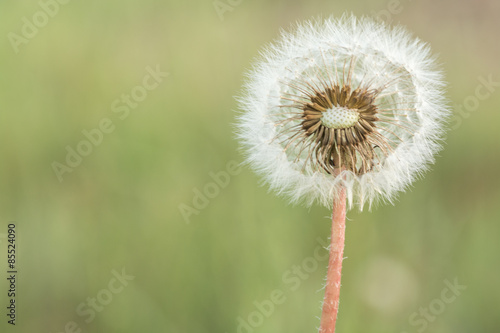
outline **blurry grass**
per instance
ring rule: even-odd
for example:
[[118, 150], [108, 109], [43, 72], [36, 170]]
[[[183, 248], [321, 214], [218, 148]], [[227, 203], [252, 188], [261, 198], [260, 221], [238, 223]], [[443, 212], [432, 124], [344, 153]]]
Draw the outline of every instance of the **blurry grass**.
[[[312, 255], [319, 238], [329, 235], [329, 212], [321, 207], [293, 207], [258, 185], [260, 180], [245, 167], [215, 199], [186, 225], [177, 206], [191, 203], [193, 191], [211, 181], [208, 173], [222, 171], [230, 160], [242, 161], [233, 134], [235, 100], [242, 82], [242, 74], [262, 45], [277, 37], [280, 28], [310, 16], [339, 14], [347, 9], [364, 15], [387, 5], [384, 1], [328, 4], [317, 1], [243, 2], [221, 22], [210, 2], [91, 2], [67, 4], [16, 56], [4, 37], [0, 54], [0, 133], [3, 161], [0, 165], [0, 217], [3, 225], [13, 220], [18, 222], [21, 272], [19, 331], [59, 332], [70, 319], [78, 322], [85, 331], [158, 332], [236, 332], [236, 318], [256, 311], [253, 302], [266, 300], [272, 290], [289, 288], [282, 280], [283, 273]], [[499, 296], [497, 254], [500, 215], [496, 206], [500, 199], [498, 171], [500, 166], [498, 131], [500, 96], [497, 91], [456, 130], [449, 133], [447, 143], [432, 171], [400, 197], [396, 206], [380, 206], [372, 212], [349, 213], [339, 332], [415, 332], [408, 324], [408, 316], [440, 295], [444, 280], [456, 277], [469, 288], [428, 329], [441, 332], [496, 331], [500, 324], [493, 312], [480, 310], [494, 307]], [[491, 2], [483, 1], [484, 12], [458, 23], [473, 4], [448, 2], [458, 15], [427, 21], [438, 8], [429, 3], [405, 4], [405, 10], [396, 18], [433, 46], [446, 66], [452, 103], [460, 103], [477, 88], [477, 76], [491, 74], [499, 81], [497, 44], [477, 45], [473, 38], [496, 38], [498, 12], [488, 10]], [[272, 314], [256, 332], [312, 332], [318, 324], [326, 261]], [[367, 266], [381, 258], [389, 258], [418, 281], [418, 299], [389, 312], [365, 302]], [[53, 160], [64, 161], [66, 145], [74, 147], [83, 137], [81, 130], [95, 128], [103, 117], [114, 118], [116, 129], [60, 184], [50, 167]], [[158, 65], [172, 74], [124, 121], [117, 121], [110, 104], [143, 80], [146, 66]], [[124, 268], [137, 278], [87, 326], [75, 312], [76, 306], [107, 286], [112, 270]], [[20, 30], [20, 18], [38, 10], [36, 2], [2, 3], [1, 35]]]

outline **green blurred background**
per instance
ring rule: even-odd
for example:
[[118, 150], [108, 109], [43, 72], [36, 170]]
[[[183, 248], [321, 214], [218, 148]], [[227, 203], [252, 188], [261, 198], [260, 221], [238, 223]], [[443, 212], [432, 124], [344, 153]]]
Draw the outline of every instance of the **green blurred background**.
[[[2, 332], [198, 332], [315, 332], [319, 324], [326, 263], [318, 240], [326, 240], [330, 231], [329, 211], [321, 207], [293, 207], [258, 184], [260, 180], [246, 166], [232, 173], [229, 184], [217, 189], [207, 205], [185, 219], [179, 210], [192, 205], [195, 193], [213, 182], [211, 174], [225, 171], [229, 162], [242, 162], [234, 136], [235, 100], [247, 69], [260, 48], [296, 21], [351, 11], [358, 15], [380, 15], [384, 20], [405, 25], [439, 54], [449, 82], [449, 96], [456, 113], [444, 148], [431, 172], [401, 196], [396, 206], [379, 206], [371, 212], [349, 212], [338, 332], [454, 332], [498, 332], [500, 224], [499, 158], [500, 86], [479, 92], [490, 93], [468, 112], [463, 103], [473, 103], [480, 76], [500, 83], [499, 55], [500, 7], [498, 0], [393, 1], [224, 1], [226, 11], [217, 13], [213, 1], [74, 1], [59, 5], [57, 12], [44, 23], [39, 1], [3, 1], [0, 5], [0, 134], [2, 160], [0, 164], [0, 235]], [[6, 324], [7, 289], [5, 260], [7, 224], [15, 220], [18, 231], [18, 315], [15, 329]], [[116, 127], [59, 182], [52, 163], [65, 163], [68, 145], [74, 149], [85, 137], [81, 131], [94, 129], [107, 117]], [[148, 67], [170, 73], [125, 119], [113, 111], [112, 103], [143, 83]], [[35, 35], [13, 48], [11, 32], [22, 37], [23, 16], [33, 23], [33, 14], [41, 25]], [[115, 272], [123, 271], [135, 278], [114, 295], [108, 291]], [[75, 311], [96, 296], [103, 305], [91, 320]], [[466, 288], [449, 304], [442, 301], [442, 294], [455, 279]], [[269, 305], [272, 291], [282, 290], [281, 304]], [[418, 312], [430, 307], [428, 320]]]

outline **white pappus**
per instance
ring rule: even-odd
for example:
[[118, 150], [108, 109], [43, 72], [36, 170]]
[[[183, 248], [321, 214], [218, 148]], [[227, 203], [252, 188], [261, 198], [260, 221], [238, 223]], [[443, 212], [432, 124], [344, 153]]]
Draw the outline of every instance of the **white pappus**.
[[434, 162], [434, 156], [440, 149], [449, 110], [448, 103], [444, 96], [445, 82], [428, 45], [413, 37], [402, 26], [393, 27], [366, 17], [357, 18], [352, 15], [345, 15], [338, 19], [332, 18], [302, 23], [292, 32], [282, 32], [281, 38], [267, 47], [248, 73], [239, 102], [241, 112], [238, 117], [237, 134], [245, 152], [246, 160], [273, 190], [289, 198], [293, 204], [301, 202], [309, 206], [315, 202], [331, 208], [341, 189], [345, 188], [348, 207], [356, 206], [361, 209], [378, 201], [392, 201], [397, 193], [404, 190]]

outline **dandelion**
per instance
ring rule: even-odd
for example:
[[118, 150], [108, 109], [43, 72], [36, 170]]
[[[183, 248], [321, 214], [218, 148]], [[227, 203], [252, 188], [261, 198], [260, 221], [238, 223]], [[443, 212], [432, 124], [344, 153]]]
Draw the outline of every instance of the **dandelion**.
[[322, 22], [316, 21], [300, 24], [293, 33], [283, 32], [281, 38], [266, 49], [249, 73], [240, 102], [241, 112], [238, 124], [238, 136], [245, 150], [247, 161], [274, 191], [289, 198], [292, 203], [302, 202], [308, 206], [317, 203], [333, 209], [332, 241], [320, 332], [333, 332], [337, 315], [344, 240], [346, 209], [356, 207], [361, 210], [379, 201], [393, 202], [395, 195], [405, 189], [434, 162], [433, 157], [439, 149], [449, 111], [443, 93], [445, 85], [429, 47], [400, 27], [391, 27], [368, 18], [358, 19], [350, 14], [338, 19], [331, 18]]

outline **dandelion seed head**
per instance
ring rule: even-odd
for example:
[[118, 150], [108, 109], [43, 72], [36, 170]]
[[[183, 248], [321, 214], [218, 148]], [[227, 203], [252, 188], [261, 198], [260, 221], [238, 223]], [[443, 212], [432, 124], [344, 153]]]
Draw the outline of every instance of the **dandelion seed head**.
[[443, 96], [444, 82], [427, 45], [411, 36], [401, 27], [391, 27], [368, 18], [358, 19], [350, 14], [338, 19], [301, 23], [293, 33], [283, 32], [281, 38], [265, 50], [248, 75], [243, 94], [239, 99], [242, 111], [238, 123], [238, 136], [246, 152], [247, 161], [273, 190], [290, 198], [293, 203], [300, 202], [310, 205], [316, 202], [330, 208], [342, 187], [346, 190], [349, 207], [370, 205], [379, 200], [392, 201], [396, 193], [403, 190], [433, 162], [433, 156], [440, 148], [445, 122], [449, 114], [447, 103]]
[[331, 108], [325, 110], [322, 114], [320, 118], [322, 125], [329, 128], [338, 129], [343, 129], [352, 127], [358, 122], [359, 118], [359, 114], [357, 110], [350, 109], [343, 107], [334, 106]]

